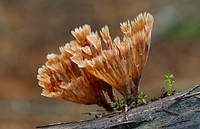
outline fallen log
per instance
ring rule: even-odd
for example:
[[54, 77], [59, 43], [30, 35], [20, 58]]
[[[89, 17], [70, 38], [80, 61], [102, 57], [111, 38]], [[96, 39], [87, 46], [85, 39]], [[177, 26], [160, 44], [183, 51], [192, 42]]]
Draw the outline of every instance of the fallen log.
[[91, 120], [79, 121], [60, 123], [39, 126], [36, 128], [49, 129], [64, 129], [69, 128], [84, 129], [100, 129], [104, 128], [109, 129], [121, 129], [134, 128], [141, 129], [145, 128], [150, 129], [154, 128], [159, 129], [175, 129], [173, 128], [180, 129], [178, 128], [185, 129], [199, 129], [200, 127], [200, 84], [199, 84], [193, 88], [188, 90], [181, 93], [178, 93], [172, 96], [157, 100], [146, 105], [135, 108], [132, 109], [127, 112], [128, 121], [124, 121], [124, 113], [119, 113], [119, 112], [111, 114], [106, 115], [100, 118], [93, 119]]

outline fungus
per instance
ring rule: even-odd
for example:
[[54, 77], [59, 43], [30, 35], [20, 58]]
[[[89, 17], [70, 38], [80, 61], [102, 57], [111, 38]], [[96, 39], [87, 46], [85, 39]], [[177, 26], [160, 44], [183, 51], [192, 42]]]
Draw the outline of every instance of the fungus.
[[[122, 41], [118, 36], [113, 41], [107, 26], [103, 27], [100, 32], [101, 38], [97, 32], [92, 32], [89, 25], [85, 25], [82, 27], [76, 28], [72, 33], [76, 40], [72, 41], [64, 46], [60, 47], [61, 54], [51, 54], [47, 55], [47, 62], [40, 68], [39, 68], [37, 77], [39, 81], [39, 84], [43, 89], [42, 95], [51, 98], [61, 98], [73, 102], [83, 104], [97, 104], [103, 107], [108, 111], [112, 111], [113, 110], [109, 102], [115, 101], [115, 97], [113, 91], [113, 87], [117, 90], [125, 97], [130, 95], [132, 100], [137, 99], [138, 95], [138, 88], [142, 73], [147, 59], [150, 46], [151, 34], [153, 23], [153, 16], [148, 13], [140, 14], [134, 20], [121, 23], [121, 29], [124, 35]], [[103, 51], [102, 41], [105, 43], [107, 48]]]

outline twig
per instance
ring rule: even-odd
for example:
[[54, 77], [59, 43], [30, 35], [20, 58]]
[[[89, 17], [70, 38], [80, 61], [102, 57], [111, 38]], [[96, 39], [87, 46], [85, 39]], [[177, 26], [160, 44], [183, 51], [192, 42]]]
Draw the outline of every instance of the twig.
[[133, 100], [131, 103], [127, 108], [127, 112], [131, 109], [134, 104], [136, 104], [135, 100], [134, 102]]
[[59, 123], [55, 123], [46, 125], [41, 125], [35, 127], [37, 128], [46, 128], [59, 125], [68, 124], [70, 122], [63, 122]]
[[126, 103], [125, 107], [124, 116], [124, 121], [128, 121], [128, 114], [127, 116], [128, 109], [128, 105]]
[[200, 92], [194, 92], [196, 93], [191, 93], [193, 94], [183, 96], [183, 98], [186, 98], [198, 95], [200, 95]]
[[192, 96], [199, 95], [200, 93], [200, 92], [195, 92], [197, 93], [189, 94], [192, 92], [196, 89], [200, 87], [200, 84], [196, 85], [196, 86], [185, 93], [179, 96], [177, 96], [173, 98], [171, 98], [171, 100], [175, 100], [182, 99], [186, 97], [191, 97]]
[[164, 111], [173, 115], [179, 116], [178, 115], [180, 114], [176, 112], [176, 111], [168, 109], [169, 108], [164, 108], [163, 111]]

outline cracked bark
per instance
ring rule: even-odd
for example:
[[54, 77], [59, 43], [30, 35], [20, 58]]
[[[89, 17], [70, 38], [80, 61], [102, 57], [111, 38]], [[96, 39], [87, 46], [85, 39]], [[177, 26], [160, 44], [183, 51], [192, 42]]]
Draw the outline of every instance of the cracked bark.
[[110, 114], [101, 118], [93, 119], [94, 120], [78, 121], [70, 122], [53, 124], [41, 126], [38, 126], [38, 128], [49, 129], [64, 129], [68, 128], [85, 129], [100, 129], [104, 128], [109, 129], [121, 129], [134, 128], [141, 129], [145, 128], [168, 129], [178, 128], [185, 129], [196, 129], [200, 128], [200, 84], [187, 91], [180, 93], [178, 93], [172, 96], [161, 99], [143, 106], [138, 107], [130, 110], [127, 114], [128, 118], [128, 121], [123, 121], [124, 117], [124, 113], [118, 113]]

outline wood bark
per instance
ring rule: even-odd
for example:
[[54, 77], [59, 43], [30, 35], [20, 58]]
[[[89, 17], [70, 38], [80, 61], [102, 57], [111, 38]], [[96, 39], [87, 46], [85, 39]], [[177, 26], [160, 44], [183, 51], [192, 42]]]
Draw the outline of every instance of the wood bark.
[[125, 121], [124, 118], [125, 117], [124, 113], [115, 113], [106, 115], [100, 118], [97, 118], [92, 120], [78, 121], [62, 123], [53, 124], [41, 126], [36, 127], [38, 128], [47, 129], [64, 129], [69, 128], [84, 129], [103, 129], [101, 128], [110, 129], [125, 129], [129, 128], [146, 129], [175, 129], [173, 128], [180, 129], [178, 128], [185, 129], [200, 129], [200, 84], [187, 91], [180, 93], [178, 93], [172, 96], [157, 100], [146, 105], [135, 108], [132, 109], [127, 112], [128, 121]]

